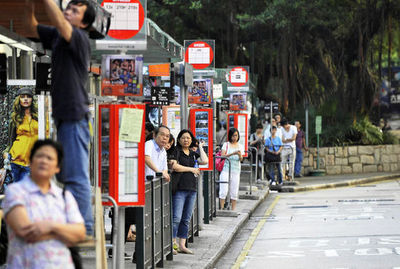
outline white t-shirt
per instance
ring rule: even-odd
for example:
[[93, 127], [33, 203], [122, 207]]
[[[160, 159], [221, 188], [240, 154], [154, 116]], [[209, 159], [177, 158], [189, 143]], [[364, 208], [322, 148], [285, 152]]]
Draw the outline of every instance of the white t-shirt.
[[[292, 139], [295, 134], [297, 134], [297, 130], [296, 126], [292, 125], [290, 125], [290, 127], [289, 131], [286, 131], [285, 128], [282, 127], [282, 137], [283, 137], [282, 141], [288, 139]], [[296, 147], [295, 140], [291, 142], [289, 142], [283, 143], [284, 147], [286, 146], [286, 147], [290, 146], [290, 147], [294, 148]]]
[[[167, 166], [167, 157], [165, 148], [160, 148], [156, 143], [154, 139], [150, 140], [145, 143], [145, 154], [146, 156], [150, 156], [151, 159], [158, 169], [161, 172], [168, 169]], [[155, 177], [155, 172], [151, 168], [146, 165], [145, 166], [145, 177], [151, 175]]]
[[280, 137], [282, 141], [283, 139], [283, 129], [285, 129], [281, 126], [277, 127], [277, 129], [276, 136]]

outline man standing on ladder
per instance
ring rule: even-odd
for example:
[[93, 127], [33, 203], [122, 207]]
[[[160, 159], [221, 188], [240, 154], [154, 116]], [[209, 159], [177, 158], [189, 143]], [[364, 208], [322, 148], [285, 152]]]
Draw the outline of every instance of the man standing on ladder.
[[88, 150], [90, 137], [89, 124], [88, 95], [85, 88], [88, 78], [88, 67], [90, 59], [90, 47], [88, 35], [86, 31], [91, 25], [95, 18], [95, 10], [88, 0], [71, 0], [63, 13], [53, 0], [42, 0], [47, 14], [51, 22], [55, 27], [38, 24], [34, 12], [34, 5], [32, 0], [25, 0], [26, 5], [25, 14], [25, 21], [31, 37], [40, 38], [44, 48], [52, 50], [52, 67], [51, 71], [52, 83], [51, 91], [53, 116], [57, 127], [57, 139], [63, 146], [65, 157], [62, 165], [61, 180], [73, 195], [78, 203], [79, 209], [85, 221], [86, 232], [89, 236], [93, 234], [93, 219], [91, 205], [91, 192], [89, 178], [89, 161]]

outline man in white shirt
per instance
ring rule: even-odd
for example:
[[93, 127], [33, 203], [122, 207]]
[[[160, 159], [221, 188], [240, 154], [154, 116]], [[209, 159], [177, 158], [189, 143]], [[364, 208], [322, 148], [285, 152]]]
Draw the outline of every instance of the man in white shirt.
[[170, 177], [168, 173], [167, 160], [167, 156], [165, 148], [164, 148], [167, 144], [169, 140], [170, 134], [170, 129], [166, 126], [162, 125], [156, 129], [154, 133], [154, 138], [150, 140], [145, 143], [145, 176], [155, 176], [156, 173], [160, 172], [163, 174], [163, 178], [167, 181], [170, 181]]
[[287, 120], [283, 120], [282, 123], [282, 136], [283, 148], [281, 158], [282, 156], [282, 162], [284, 163], [288, 163], [289, 165], [289, 171], [288, 180], [292, 180], [294, 177], [294, 164], [296, 156], [296, 144], [295, 144], [297, 133], [297, 128], [293, 125], [289, 124]]

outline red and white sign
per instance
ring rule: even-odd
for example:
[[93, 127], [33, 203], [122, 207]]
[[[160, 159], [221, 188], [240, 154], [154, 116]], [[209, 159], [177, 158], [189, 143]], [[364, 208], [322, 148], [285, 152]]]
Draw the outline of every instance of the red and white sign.
[[186, 62], [192, 65], [194, 69], [203, 69], [209, 67], [213, 61], [214, 55], [214, 53], [212, 47], [208, 44], [202, 41], [198, 41], [189, 45], [186, 50], [185, 55], [185, 62]]
[[233, 85], [231, 86], [240, 87], [246, 85], [248, 82], [248, 73], [246, 69], [242, 67], [235, 67], [229, 71], [229, 82]]
[[143, 26], [144, 22], [145, 14], [143, 6], [139, 0], [103, 0], [102, 5], [106, 11], [111, 12], [111, 23], [110, 28], [107, 35], [113, 38], [122, 40], [131, 38], [139, 32]]

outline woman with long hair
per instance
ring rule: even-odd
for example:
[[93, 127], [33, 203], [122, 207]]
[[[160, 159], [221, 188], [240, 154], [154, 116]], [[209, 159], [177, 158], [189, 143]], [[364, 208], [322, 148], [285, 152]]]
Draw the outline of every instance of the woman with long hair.
[[[208, 164], [208, 159], [207, 155], [203, 149], [204, 142], [199, 144], [200, 155], [190, 149], [193, 145], [195, 138], [191, 131], [184, 129], [178, 134], [175, 155], [175, 160], [172, 167], [174, 171], [181, 175], [179, 175], [179, 181], [176, 192], [172, 195], [173, 215], [173, 234], [174, 250], [181, 253], [192, 254], [194, 253], [186, 247], [186, 241], [188, 234], [189, 225], [197, 195], [197, 181], [200, 171], [198, 165]], [[176, 238], [180, 238], [178, 244]]]
[[11, 120], [9, 126], [9, 138], [7, 147], [3, 152], [3, 159], [11, 159], [11, 170], [13, 182], [17, 182], [23, 179], [30, 172], [29, 165], [29, 154], [33, 145], [38, 138], [38, 109], [36, 100], [34, 98], [32, 90], [26, 86], [18, 90], [18, 95], [14, 101], [13, 108], [11, 115]]
[[[220, 182], [229, 182], [230, 190], [229, 190], [232, 203], [232, 210], [236, 210], [236, 204], [238, 197], [239, 185], [240, 181], [241, 163], [240, 163], [243, 159], [244, 149], [238, 142], [240, 138], [239, 131], [235, 128], [231, 128], [228, 132], [228, 142], [223, 143], [221, 150], [221, 156], [229, 158], [230, 162], [231, 168], [231, 176], [229, 180], [229, 162], [226, 161], [220, 175]], [[220, 189], [219, 193], [220, 203], [221, 208], [224, 208], [225, 200], [228, 193], [228, 184], [224, 183], [220, 183]]]

